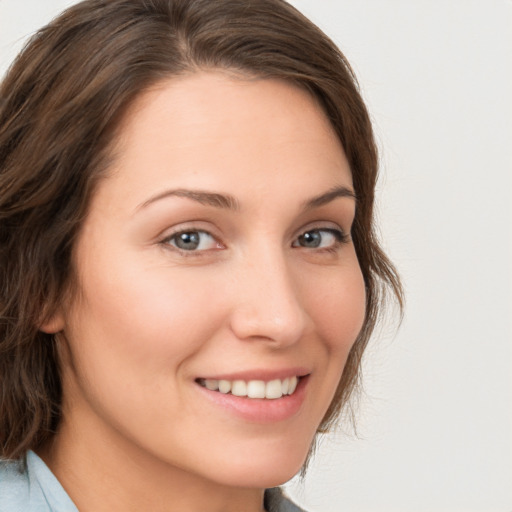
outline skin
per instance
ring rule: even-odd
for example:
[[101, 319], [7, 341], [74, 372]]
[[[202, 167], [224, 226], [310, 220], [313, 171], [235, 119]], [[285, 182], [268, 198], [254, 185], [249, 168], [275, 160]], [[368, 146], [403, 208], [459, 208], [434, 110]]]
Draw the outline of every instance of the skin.
[[[73, 254], [79, 285], [76, 294], [42, 329], [57, 334], [62, 364], [63, 422], [51, 445], [40, 453], [82, 512], [124, 510], [238, 512], [261, 512], [263, 489], [284, 483], [300, 469], [319, 424], [332, 399], [350, 349], [364, 321], [365, 288], [350, 234], [355, 208], [354, 197], [326, 193], [337, 187], [352, 190], [351, 173], [342, 147], [320, 106], [305, 92], [283, 81], [236, 78], [220, 72], [202, 72], [163, 82], [139, 97], [122, 123], [111, 174], [98, 185]], [[276, 370], [302, 367], [309, 375], [299, 411], [280, 421], [249, 421], [207, 399], [196, 378], [242, 371]], [[165, 193], [174, 189], [212, 192], [230, 196], [238, 208], [204, 204], [194, 199]], [[184, 231], [198, 233], [202, 243], [197, 250], [178, 250], [174, 234]], [[305, 246], [303, 233], [315, 234], [321, 241], [318, 247]], [[305, 203], [324, 194], [324, 202], [304, 209]], [[341, 242], [329, 230], [342, 230], [347, 237]]]

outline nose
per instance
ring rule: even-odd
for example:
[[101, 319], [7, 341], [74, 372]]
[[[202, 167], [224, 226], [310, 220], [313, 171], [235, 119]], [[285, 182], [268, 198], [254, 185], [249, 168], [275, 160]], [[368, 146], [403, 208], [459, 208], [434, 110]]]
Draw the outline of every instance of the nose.
[[260, 252], [248, 260], [241, 262], [239, 270], [236, 274], [236, 283], [233, 284], [235, 291], [230, 321], [232, 330], [239, 339], [245, 340], [254, 339], [266, 340], [272, 343], [277, 347], [289, 346], [297, 342], [303, 335], [308, 322], [308, 316], [300, 298], [298, 283], [294, 281], [283, 254], [277, 250]]

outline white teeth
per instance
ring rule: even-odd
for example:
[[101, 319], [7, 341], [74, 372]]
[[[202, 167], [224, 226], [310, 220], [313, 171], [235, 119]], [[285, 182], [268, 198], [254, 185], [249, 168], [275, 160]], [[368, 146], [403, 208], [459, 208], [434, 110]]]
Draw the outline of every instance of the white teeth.
[[205, 386], [207, 389], [215, 391], [219, 389], [219, 381], [211, 379], [206, 379], [205, 382]]
[[288, 394], [293, 394], [296, 389], [298, 382], [298, 378], [294, 376], [295, 377], [290, 378], [289, 385]]
[[265, 398], [270, 399], [274, 399], [281, 398], [282, 394], [282, 385], [281, 381], [277, 379], [278, 380], [274, 380], [267, 383], [265, 393]]
[[247, 396], [250, 398], [265, 398], [265, 382], [263, 381], [254, 380], [248, 382], [247, 389]]
[[231, 382], [226, 380], [221, 380], [219, 381], [218, 382], [218, 390], [222, 393], [226, 394], [230, 392], [231, 390]]
[[237, 380], [233, 381], [210, 379], [200, 379], [198, 382], [204, 387], [212, 391], [218, 391], [224, 394], [230, 393], [236, 396], [263, 399], [277, 399], [283, 396], [293, 394], [299, 381], [298, 377], [295, 376], [290, 378], [286, 378], [282, 380], [276, 379], [266, 382], [262, 380], [253, 380], [249, 381]]
[[236, 396], [247, 396], [247, 385], [244, 381], [240, 380], [235, 380], [237, 381], [234, 381], [231, 387], [231, 393]]
[[282, 394], [284, 395], [288, 394], [289, 388], [289, 384], [290, 380], [291, 379], [287, 378], [282, 381]]

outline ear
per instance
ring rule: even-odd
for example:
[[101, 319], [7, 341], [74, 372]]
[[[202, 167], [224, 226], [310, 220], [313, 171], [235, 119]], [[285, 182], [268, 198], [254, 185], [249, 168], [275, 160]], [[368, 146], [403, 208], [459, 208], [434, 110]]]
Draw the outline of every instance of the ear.
[[59, 307], [59, 310], [55, 312], [51, 315], [47, 317], [41, 322], [39, 326], [39, 330], [45, 333], [50, 334], [54, 334], [59, 332], [63, 330], [65, 324], [64, 320], [64, 316], [62, 312]]

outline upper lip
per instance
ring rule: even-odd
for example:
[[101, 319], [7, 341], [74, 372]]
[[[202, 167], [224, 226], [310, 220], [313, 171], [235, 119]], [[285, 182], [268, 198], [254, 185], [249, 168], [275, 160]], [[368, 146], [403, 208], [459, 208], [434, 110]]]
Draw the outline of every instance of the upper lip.
[[236, 381], [237, 380], [247, 381], [256, 380], [261, 380], [266, 382], [278, 379], [282, 380], [288, 378], [296, 376], [297, 377], [302, 377], [308, 375], [311, 371], [303, 367], [292, 367], [294, 368], [270, 369], [256, 369], [210, 375], [201, 375], [201, 379]]

